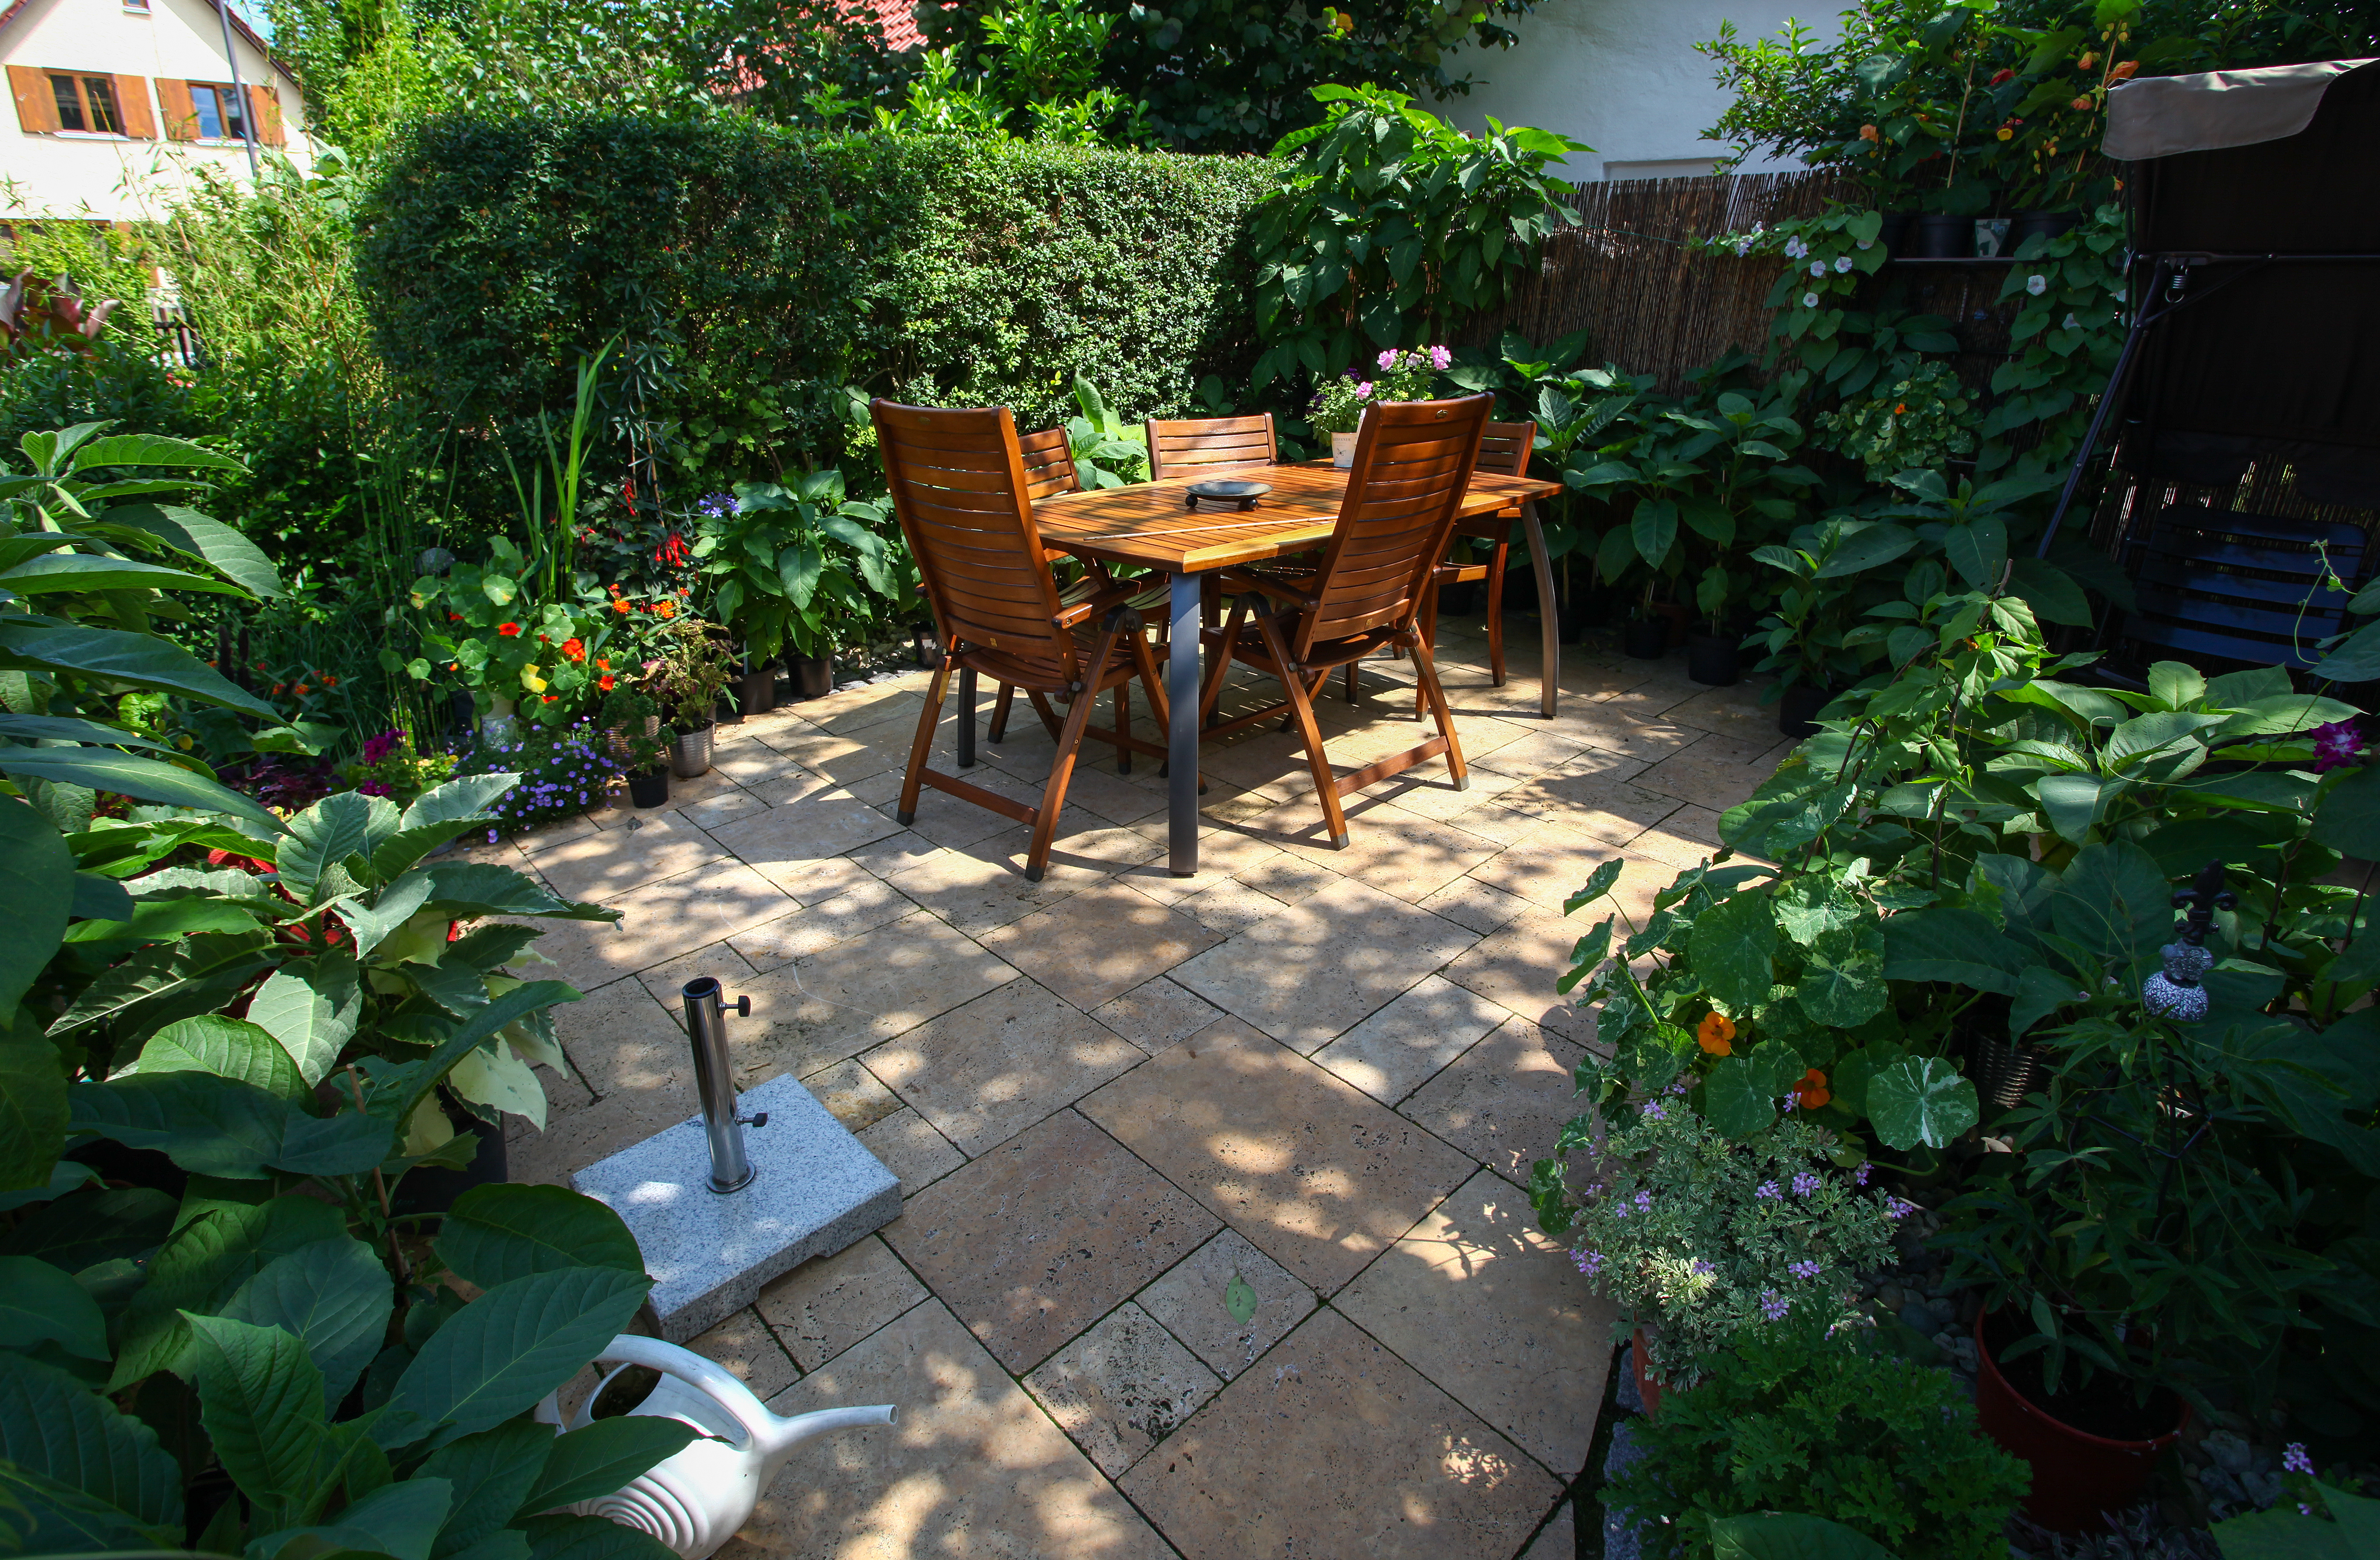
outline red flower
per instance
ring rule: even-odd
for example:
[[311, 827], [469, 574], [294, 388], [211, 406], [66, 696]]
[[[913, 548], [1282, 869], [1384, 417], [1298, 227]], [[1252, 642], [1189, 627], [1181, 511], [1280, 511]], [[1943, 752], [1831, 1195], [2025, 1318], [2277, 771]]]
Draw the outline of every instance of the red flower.
[[565, 656], [574, 660], [584, 659], [585, 654], [582, 641], [575, 636], [565, 641], [562, 647], [562, 650]]
[[606, 692], [612, 691], [615, 683], [615, 679], [613, 675], [605, 674], [599, 679], [599, 690]]
[[611, 604], [615, 612], [625, 615], [634, 611], [632, 603], [625, 599], [614, 599]]
[[497, 630], [501, 636], [516, 636], [521, 631], [521, 625], [516, 623], [507, 623], [499, 625]]
[[549, 694], [542, 696], [542, 702], [548, 703], [556, 702], [557, 695]]
[[686, 557], [686, 545], [681, 534], [672, 530], [654, 554], [656, 562], [674, 567], [682, 566]]
[[2013, 68], [2003, 68], [1987, 80], [1987, 87], [1996, 87], [2012, 79], [2016, 74]]

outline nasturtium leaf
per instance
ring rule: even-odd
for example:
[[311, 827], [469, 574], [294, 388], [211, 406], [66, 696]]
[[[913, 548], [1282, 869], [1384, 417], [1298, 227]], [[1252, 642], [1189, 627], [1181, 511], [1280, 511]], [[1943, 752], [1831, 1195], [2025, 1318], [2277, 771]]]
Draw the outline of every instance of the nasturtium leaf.
[[1770, 1091], [1767, 1065], [1756, 1065], [1747, 1057], [1730, 1056], [1719, 1059], [1704, 1078], [1703, 1114], [1713, 1129], [1730, 1138], [1746, 1139], [1769, 1127], [1777, 1119], [1777, 1095]]
[[1979, 1104], [1974, 1086], [1943, 1058], [1911, 1058], [1876, 1073], [1868, 1082], [1865, 1105], [1879, 1139], [1893, 1149], [1905, 1150], [1922, 1143], [1928, 1147], [1944, 1148], [1980, 1119]]
[[1773, 912], [1779, 927], [1791, 942], [1805, 948], [1814, 947], [1824, 934], [1851, 926], [1863, 914], [1863, 907], [1844, 888], [1815, 873], [1796, 877], [1773, 900]]
[[433, 1247], [450, 1268], [471, 1283], [488, 1288], [537, 1273], [578, 1266], [603, 1267], [641, 1275], [645, 1265], [634, 1236], [615, 1212], [592, 1199], [558, 1186], [498, 1184], [474, 1188], [463, 1193], [443, 1221]]
[[1849, 1028], [1866, 1022], [1883, 1009], [1888, 994], [1881, 956], [1871, 951], [1850, 951], [1838, 961], [1825, 953], [1812, 953], [1793, 990], [1801, 1008], [1813, 1021], [1830, 1027]]
[[1755, 889], [1738, 893], [1698, 915], [1689, 937], [1688, 949], [1694, 971], [1719, 1006], [1732, 1011], [1748, 1010], [1766, 998], [1773, 982], [1772, 960], [1779, 937], [1767, 894]]

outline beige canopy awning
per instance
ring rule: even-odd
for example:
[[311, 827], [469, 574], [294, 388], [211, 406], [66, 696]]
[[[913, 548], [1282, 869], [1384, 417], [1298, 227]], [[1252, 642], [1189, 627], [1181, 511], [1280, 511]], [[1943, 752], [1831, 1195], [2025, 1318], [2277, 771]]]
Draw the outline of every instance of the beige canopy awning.
[[2335, 78], [2372, 61], [2358, 59], [2131, 79], [2111, 91], [2103, 150], [2111, 160], [2140, 161], [2192, 151], [2248, 145], [2295, 136], [2309, 126]]

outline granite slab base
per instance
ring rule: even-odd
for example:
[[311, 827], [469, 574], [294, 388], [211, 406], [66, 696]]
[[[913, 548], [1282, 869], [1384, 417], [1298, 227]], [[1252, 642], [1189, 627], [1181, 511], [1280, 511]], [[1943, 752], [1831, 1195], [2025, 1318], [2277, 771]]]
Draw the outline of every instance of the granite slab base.
[[781, 1075], [741, 1095], [739, 1117], [768, 1116], [766, 1125], [744, 1127], [747, 1153], [757, 1173], [744, 1189], [723, 1195], [709, 1191], [710, 1160], [702, 1119], [695, 1116], [575, 1174], [573, 1187], [618, 1213], [635, 1235], [654, 1284], [648, 1301], [662, 1338], [681, 1345], [753, 1301], [763, 1286], [806, 1261], [837, 1252], [900, 1215], [902, 1202], [898, 1180], [794, 1076]]

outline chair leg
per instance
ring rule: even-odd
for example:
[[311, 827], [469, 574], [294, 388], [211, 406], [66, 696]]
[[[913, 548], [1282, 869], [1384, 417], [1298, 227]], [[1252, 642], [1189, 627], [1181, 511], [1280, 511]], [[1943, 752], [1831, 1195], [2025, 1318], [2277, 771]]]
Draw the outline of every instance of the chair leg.
[[972, 767], [976, 762], [976, 702], [978, 673], [972, 666], [964, 666], [960, 669], [958, 700], [957, 765], [961, 768]]
[[896, 818], [905, 828], [913, 822], [934, 731], [950, 676], [951, 663], [947, 658], [936, 669], [930, 682], [913, 742], [896, 813]]
[[1427, 646], [1417, 638], [1413, 642], [1417, 678], [1429, 701], [1439, 732], [1447, 742], [1446, 759], [1456, 791], [1468, 791], [1467, 766], [1462, 753], [1450, 709], [1438, 677], [1433, 656]]
[[1344, 690], [1347, 703], [1352, 707], [1360, 705], [1360, 695], [1357, 660], [1351, 660], [1345, 663], [1343, 675]]
[[[1426, 642], [1434, 645], [1439, 605], [1439, 584], [1434, 574], [1425, 585], [1421, 612], [1420, 636]], [[1427, 711], [1427, 695], [1416, 675], [1415, 693], [1415, 713], [1417, 720]]]
[[[1136, 635], [1128, 642], [1135, 665], [1150, 705], [1155, 728], [1161, 739], [1170, 732], [1170, 705], [1165, 695], [1158, 664], [1148, 642]], [[1160, 777], [1170, 775], [1170, 761], [1160, 765]], [[1198, 790], [1202, 795], [1206, 790], [1206, 783], [1201, 773]]]
[[1131, 731], [1130, 683], [1126, 682], [1117, 683], [1112, 692], [1112, 707], [1117, 735], [1114, 744], [1118, 775], [1125, 775], [1131, 772], [1132, 752], [1125, 741]]
[[[1063, 725], [1033, 828], [1025, 875], [1029, 882], [1042, 880], [1071, 775], [1092, 708], [1098, 701], [1096, 693], [1086, 689], [1074, 699]], [[1102, 634], [1088, 661], [1094, 667], [1106, 665], [1114, 635], [1111, 629]]]
[[1501, 687], [1506, 683], [1506, 671], [1502, 606], [1509, 539], [1498, 541], [1494, 548], [1489, 568], [1488, 603], [1488, 628], [1493, 685]]
[[1281, 679], [1291, 707], [1291, 717], [1301, 733], [1323, 811], [1326, 826], [1335, 848], [1345, 848], [1349, 841], [1348, 828], [1328, 757], [1301, 672], [1293, 660], [1272, 616], [1268, 612], [1257, 619], [1267, 649], [1284, 674]]
[[994, 710], [985, 738], [993, 744], [1002, 743], [1015, 691], [1014, 684], [1002, 682], [996, 696]]

